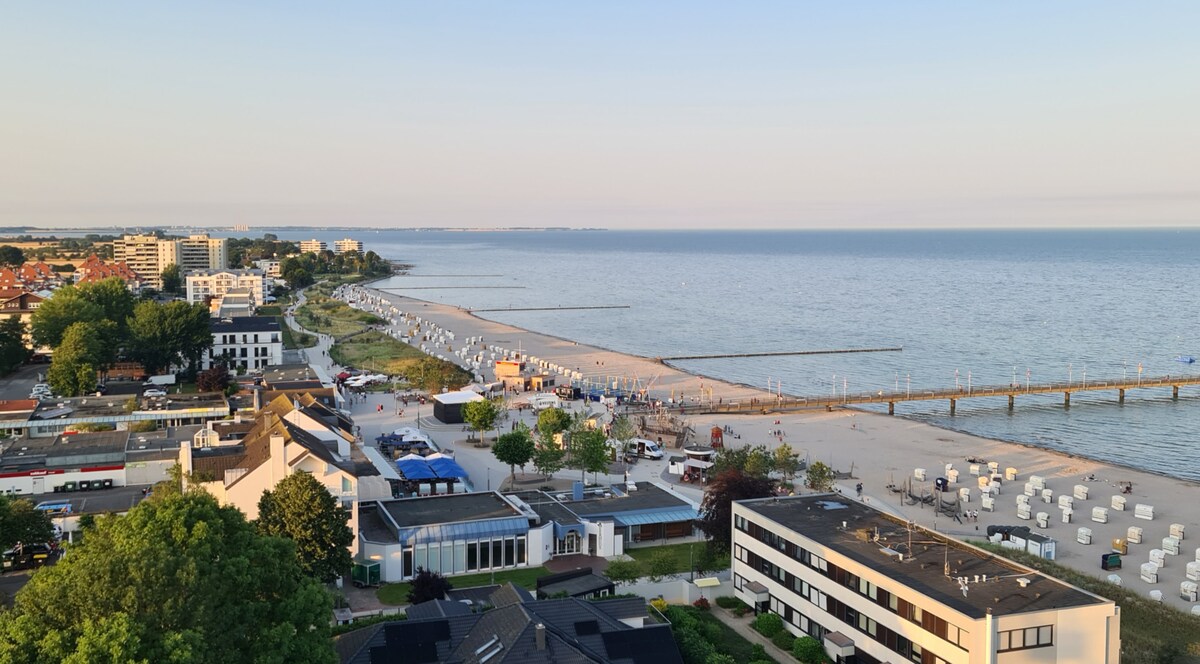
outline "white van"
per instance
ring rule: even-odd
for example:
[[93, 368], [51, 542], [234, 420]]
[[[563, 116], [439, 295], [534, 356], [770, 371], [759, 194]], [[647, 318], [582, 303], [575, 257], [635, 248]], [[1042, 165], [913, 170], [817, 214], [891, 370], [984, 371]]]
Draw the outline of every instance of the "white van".
[[528, 401], [535, 410], [544, 410], [550, 408], [561, 408], [561, 400], [557, 395], [549, 393], [540, 393], [528, 397]]

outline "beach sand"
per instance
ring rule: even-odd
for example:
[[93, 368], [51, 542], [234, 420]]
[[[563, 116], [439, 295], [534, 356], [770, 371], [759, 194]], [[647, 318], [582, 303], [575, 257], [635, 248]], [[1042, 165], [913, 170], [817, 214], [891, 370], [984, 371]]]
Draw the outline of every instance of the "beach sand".
[[[1102, 579], [1111, 573], [1100, 569], [1101, 554], [1109, 551], [1112, 538], [1125, 537], [1130, 525], [1143, 528], [1142, 544], [1131, 544], [1119, 574], [1123, 585], [1143, 595], [1158, 589], [1166, 602], [1187, 611], [1193, 604], [1178, 597], [1187, 562], [1200, 560], [1200, 484], [1023, 445], [987, 439], [887, 415], [851, 410], [763, 415], [701, 415], [688, 418], [700, 444], [707, 444], [711, 426], [730, 426], [741, 439], [725, 438], [726, 445], [766, 445], [773, 449], [786, 442], [805, 459], [825, 462], [839, 472], [853, 472], [853, 478], [840, 480], [837, 488], [852, 498], [858, 481], [864, 485], [864, 500], [881, 509], [951, 535], [983, 539], [988, 525], [1023, 525], [1057, 540], [1057, 562]], [[605, 350], [479, 318], [461, 309], [371, 289], [369, 293], [456, 334], [455, 349], [465, 337], [482, 336], [485, 344], [516, 350], [578, 371], [591, 378], [610, 376], [636, 377], [657, 398], [706, 395], [727, 401], [770, 398], [765, 391], [690, 374], [648, 359]], [[912, 506], [886, 488], [890, 484], [903, 485], [918, 467], [927, 469], [929, 482], [913, 482], [914, 491], [930, 490], [933, 478], [944, 475], [945, 464], [953, 464], [961, 475], [954, 488], [971, 487], [971, 501], [962, 508], [979, 511], [978, 522], [959, 523], [927, 506]], [[968, 456], [999, 462], [1001, 474], [1010, 465], [1018, 470], [1017, 482], [1005, 482], [992, 513], [981, 511], [975, 477], [969, 474]], [[1139, 579], [1139, 566], [1149, 560], [1150, 549], [1160, 549], [1172, 523], [1184, 524], [1187, 533], [1177, 556], [1168, 555], [1156, 585]], [[1041, 530], [1034, 521], [1016, 518], [1016, 501], [1030, 475], [1041, 475], [1055, 495], [1055, 503], [1046, 505], [1039, 494], [1030, 499], [1032, 513], [1049, 512], [1050, 526]], [[1125, 511], [1109, 510], [1108, 524], [1091, 521], [1092, 507], [1110, 507], [1111, 497], [1120, 493], [1118, 482], [1133, 482]], [[1071, 493], [1076, 484], [1088, 486], [1089, 498], [1075, 503], [1073, 523], [1063, 523], [1056, 496]], [[1154, 521], [1133, 518], [1135, 504], [1154, 505]], [[1076, 535], [1080, 526], [1092, 529], [1092, 545], [1077, 544]], [[1097, 481], [1083, 481], [1092, 474]], [[779, 429], [784, 435], [769, 435]]]

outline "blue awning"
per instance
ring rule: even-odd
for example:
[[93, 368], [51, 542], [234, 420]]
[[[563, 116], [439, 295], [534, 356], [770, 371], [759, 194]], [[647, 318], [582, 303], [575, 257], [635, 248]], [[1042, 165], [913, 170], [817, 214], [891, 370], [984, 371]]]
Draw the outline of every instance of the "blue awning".
[[439, 478], [447, 479], [458, 478], [467, 478], [468, 474], [457, 462], [452, 459], [446, 458], [437, 458], [428, 460], [428, 464]]
[[430, 467], [428, 463], [423, 460], [400, 460], [396, 462], [397, 467], [400, 473], [409, 480], [437, 479], [438, 475]]
[[696, 510], [689, 508], [679, 508], [675, 509], [654, 512], [620, 515], [614, 515], [613, 519], [618, 526], [625, 526], [645, 525], [688, 521], [693, 521], [699, 518]]

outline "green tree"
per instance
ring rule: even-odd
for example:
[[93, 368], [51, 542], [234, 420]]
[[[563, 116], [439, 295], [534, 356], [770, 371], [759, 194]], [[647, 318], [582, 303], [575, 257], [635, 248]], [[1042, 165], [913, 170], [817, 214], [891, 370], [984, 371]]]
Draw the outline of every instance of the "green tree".
[[591, 472], [595, 474], [608, 471], [610, 457], [606, 438], [603, 432], [599, 430], [586, 430], [572, 434], [571, 438], [572, 454], [571, 460], [573, 467], [581, 469], [581, 480], [585, 480], [585, 472]]
[[542, 442], [537, 445], [532, 461], [535, 469], [547, 479], [551, 478], [553, 474], [565, 467], [565, 451], [553, 442], [549, 444]]
[[462, 405], [462, 415], [464, 420], [471, 428], [479, 433], [481, 445], [483, 442], [485, 432], [493, 428], [500, 414], [500, 409], [495, 403], [486, 399], [472, 402]]
[[329, 628], [329, 597], [317, 581], [305, 577], [296, 564], [293, 542], [260, 535], [237, 508], [219, 506], [214, 498], [201, 490], [180, 494], [155, 496], [138, 504], [125, 516], [103, 516], [69, 555], [55, 565], [38, 571], [16, 596], [14, 608], [0, 613], [0, 662], [67, 663], [100, 662], [185, 662], [198, 664], [232, 662], [336, 662]]
[[34, 343], [39, 346], [56, 347], [60, 344], [64, 333], [71, 324], [78, 322], [97, 322], [104, 319], [105, 311], [101, 306], [85, 298], [77, 288], [68, 285], [57, 289], [52, 296], [43, 301], [33, 313], [31, 319], [31, 331]]
[[701, 518], [698, 525], [708, 538], [708, 544], [714, 553], [723, 553], [729, 550], [731, 540], [732, 506], [733, 501], [766, 497], [771, 495], [774, 485], [766, 476], [751, 475], [735, 469], [729, 469], [719, 473], [710, 481], [701, 506]]
[[174, 295], [180, 295], [183, 291], [183, 280], [180, 268], [177, 264], [172, 263], [164, 267], [160, 273], [160, 277], [162, 285], [162, 292]]
[[773, 463], [775, 470], [779, 472], [786, 478], [790, 480], [794, 477], [799, 468], [800, 463], [798, 456], [788, 444], [784, 443], [775, 450]]
[[806, 477], [806, 486], [817, 491], [828, 491], [832, 489], [835, 479], [835, 475], [832, 469], [821, 461], [814, 462], [807, 470]]
[[349, 513], [328, 490], [309, 473], [298, 471], [278, 482], [273, 490], [264, 491], [258, 505], [259, 515], [256, 524], [260, 533], [290, 539], [295, 543], [297, 565], [305, 574], [323, 582], [330, 582], [347, 572], [352, 562], [348, 547], [354, 542], [354, 535], [348, 525]]
[[647, 574], [651, 581], [655, 583], [660, 581], [664, 578], [677, 572], [674, 555], [670, 552], [665, 550], [659, 550], [652, 553], [647, 563]]
[[135, 307], [133, 316], [130, 320], [130, 354], [142, 363], [148, 373], [157, 374], [169, 369], [172, 365], [188, 365], [193, 368], [199, 361], [203, 352], [212, 345], [208, 310], [202, 305], [175, 301], [164, 304], [153, 302], [141, 302]]
[[26, 261], [24, 253], [20, 248], [10, 245], [0, 245], [0, 266], [15, 267], [21, 266]]
[[803, 664], [822, 664], [829, 661], [827, 655], [821, 642], [810, 636], [804, 636], [794, 641], [792, 652], [793, 656]]
[[621, 416], [616, 418], [613, 422], [610, 434], [612, 438], [619, 443], [622, 458], [631, 451], [632, 443], [637, 434], [636, 427], [628, 417]]
[[571, 424], [571, 417], [562, 408], [548, 408], [539, 413], [537, 421], [537, 429], [543, 445], [555, 444], [555, 435], [565, 432]]
[[133, 313], [136, 303], [136, 299], [121, 279], [117, 277], [111, 277], [97, 282], [85, 284], [78, 287], [79, 294], [88, 301], [99, 306], [103, 313], [103, 318], [115, 324], [118, 339], [123, 340], [128, 332], [128, 320]]
[[532, 460], [537, 450], [527, 427], [523, 425], [516, 430], [499, 436], [492, 450], [495, 457], [501, 462], [510, 465], [510, 491], [515, 485], [515, 466], [523, 466]]
[[45, 512], [36, 509], [34, 504], [29, 499], [8, 497], [0, 494], [0, 551], [8, 550], [18, 543], [38, 543], [49, 542], [53, 536], [53, 527], [50, 519]]
[[108, 337], [102, 331], [111, 331], [116, 326], [110, 321], [103, 321], [99, 323], [83, 322], [74, 323], [66, 329], [61, 342], [55, 352], [48, 373], [48, 380], [55, 393], [65, 396], [78, 396], [96, 391], [96, 368], [111, 362], [113, 350], [107, 343]]
[[746, 461], [744, 471], [748, 474], [756, 476], [765, 477], [773, 470], [774, 464], [774, 456], [763, 446], [756, 446], [749, 451]]
[[638, 561], [634, 560], [615, 559], [608, 562], [607, 566], [603, 574], [617, 585], [624, 583], [631, 583], [642, 577], [642, 566]]
[[30, 352], [25, 343], [25, 325], [17, 316], [0, 320], [0, 375], [9, 373], [20, 367], [23, 363], [29, 359]]

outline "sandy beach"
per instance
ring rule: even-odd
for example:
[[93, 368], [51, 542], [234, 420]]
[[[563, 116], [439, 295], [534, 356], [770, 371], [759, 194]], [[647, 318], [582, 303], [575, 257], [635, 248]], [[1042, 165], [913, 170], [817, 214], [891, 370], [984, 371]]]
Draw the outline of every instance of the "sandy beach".
[[[693, 416], [688, 419], [701, 444], [707, 443], [707, 431], [713, 426], [729, 426], [740, 438], [726, 437], [726, 445], [789, 445], [804, 458], [825, 463], [854, 478], [841, 480], [838, 489], [853, 497], [856, 483], [863, 483], [863, 500], [892, 513], [957, 536], [984, 538], [988, 525], [1023, 525], [1057, 539], [1057, 562], [1102, 579], [1111, 573], [1100, 569], [1101, 554], [1109, 551], [1112, 538], [1125, 537], [1130, 526], [1143, 528], [1142, 544], [1131, 544], [1119, 574], [1123, 585], [1145, 595], [1158, 589], [1166, 602], [1188, 611], [1194, 604], [1178, 596], [1188, 562], [1200, 560], [1200, 484], [1017, 444], [981, 438], [891, 416], [852, 410], [787, 414]], [[459, 341], [449, 343], [457, 349], [465, 337], [483, 336], [483, 343], [515, 350], [576, 370], [590, 378], [617, 376], [635, 378], [657, 398], [709, 396], [732, 401], [769, 397], [767, 392], [687, 373], [648, 359], [597, 348], [483, 319], [464, 310], [372, 289], [363, 290], [405, 313], [413, 314], [455, 334]], [[960, 523], [923, 505], [910, 505], [886, 487], [912, 479], [915, 467], [927, 469], [929, 482], [913, 482], [914, 491], [930, 489], [933, 478], [944, 475], [947, 463], [961, 473], [954, 489], [970, 487], [971, 498], [962, 508], [979, 511], [978, 521]], [[982, 511], [975, 477], [970, 475], [968, 457], [980, 458], [1018, 469], [1017, 481], [1004, 483], [993, 512]], [[1186, 534], [1178, 555], [1167, 555], [1156, 585], [1139, 579], [1139, 565], [1148, 561], [1151, 549], [1160, 549], [1172, 523], [1184, 525]], [[1032, 513], [1048, 512], [1049, 528], [1038, 528], [1034, 521], [1017, 519], [1017, 499], [1031, 475], [1043, 476], [1055, 502], [1047, 505], [1039, 494], [1029, 499]], [[1093, 507], [1111, 507], [1111, 498], [1122, 492], [1117, 482], [1133, 482], [1125, 511], [1109, 510], [1107, 524], [1092, 521]], [[1057, 499], [1060, 494], [1070, 495], [1077, 484], [1088, 487], [1088, 499], [1075, 501], [1072, 523], [1064, 523]], [[1133, 509], [1138, 503], [1154, 506], [1154, 520], [1135, 519]], [[1092, 529], [1092, 543], [1086, 546], [1075, 541], [1080, 526]], [[482, 458], [477, 463], [488, 464], [491, 476], [502, 477], [508, 468]], [[640, 464], [639, 473], [662, 472], [649, 464]]]

